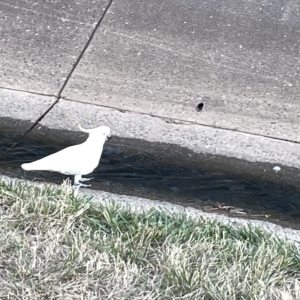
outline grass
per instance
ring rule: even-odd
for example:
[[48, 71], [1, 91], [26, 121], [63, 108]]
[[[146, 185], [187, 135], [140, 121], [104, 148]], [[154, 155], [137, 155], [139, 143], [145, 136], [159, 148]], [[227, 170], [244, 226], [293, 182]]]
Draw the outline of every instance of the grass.
[[2, 180], [0, 186], [0, 299], [150, 299], [218, 299], [284, 299], [300, 299], [300, 250], [297, 244], [272, 236], [261, 229], [248, 227], [236, 228], [214, 221], [190, 218], [182, 214], [172, 214], [153, 209], [143, 212], [137, 212], [113, 202], [106, 204], [95, 204], [85, 197], [76, 195], [74, 189], [65, 184], [60, 187], [48, 185], [38, 185], [22, 182]]

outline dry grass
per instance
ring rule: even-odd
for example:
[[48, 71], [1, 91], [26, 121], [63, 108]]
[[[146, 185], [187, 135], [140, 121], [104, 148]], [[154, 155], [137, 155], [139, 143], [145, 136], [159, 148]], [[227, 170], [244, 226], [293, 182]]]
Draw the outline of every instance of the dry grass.
[[0, 299], [7, 299], [190, 299], [281, 299], [285, 300], [300, 299], [299, 279], [300, 275], [300, 250], [296, 244], [274, 238], [262, 230], [250, 228], [234, 228], [217, 222], [200, 219], [196, 220], [179, 214], [173, 215], [155, 210], [140, 213], [134, 212], [115, 203], [94, 205], [87, 198], [77, 197], [72, 187], [38, 186], [33, 184], [10, 181], [0, 181]]

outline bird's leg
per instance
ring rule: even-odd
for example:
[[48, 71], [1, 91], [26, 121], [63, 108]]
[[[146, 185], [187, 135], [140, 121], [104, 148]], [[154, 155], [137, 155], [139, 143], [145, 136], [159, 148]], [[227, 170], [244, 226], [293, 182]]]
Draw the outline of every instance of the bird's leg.
[[[81, 181], [85, 181], [86, 179], [81, 177], [81, 175], [74, 175], [74, 186], [79, 187], [87, 187], [91, 185], [87, 185], [80, 182]], [[88, 178], [87, 180], [89, 180]]]
[[79, 185], [80, 184], [81, 176], [82, 175], [74, 175], [74, 185]]

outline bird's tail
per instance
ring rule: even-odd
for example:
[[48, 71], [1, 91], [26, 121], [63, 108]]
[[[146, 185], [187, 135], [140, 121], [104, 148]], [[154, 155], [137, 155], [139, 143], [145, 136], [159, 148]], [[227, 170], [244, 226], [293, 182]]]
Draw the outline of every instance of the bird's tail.
[[27, 170], [31, 170], [30, 164], [31, 165], [30, 163], [25, 163], [21, 165], [22, 169]]
[[41, 170], [41, 166], [38, 166], [40, 165], [35, 163], [37, 162], [34, 162], [30, 163], [25, 163], [20, 166], [25, 170], [29, 171], [32, 170], [30, 171], [37, 170]]

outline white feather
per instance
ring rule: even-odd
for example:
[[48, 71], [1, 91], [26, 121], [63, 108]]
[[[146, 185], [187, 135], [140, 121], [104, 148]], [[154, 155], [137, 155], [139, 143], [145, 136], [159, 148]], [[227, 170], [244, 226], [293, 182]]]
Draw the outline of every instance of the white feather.
[[79, 128], [83, 131], [89, 133], [89, 136], [85, 142], [81, 144], [68, 147], [60, 151], [30, 163], [25, 163], [20, 166], [25, 170], [31, 171], [35, 170], [46, 171], [53, 171], [68, 175], [75, 175], [75, 184], [83, 185], [79, 181], [83, 181], [88, 179], [82, 179], [81, 176], [91, 173], [98, 165], [102, 154], [104, 142], [111, 137], [110, 128], [106, 126], [101, 126], [97, 128], [86, 130], [79, 125]]

